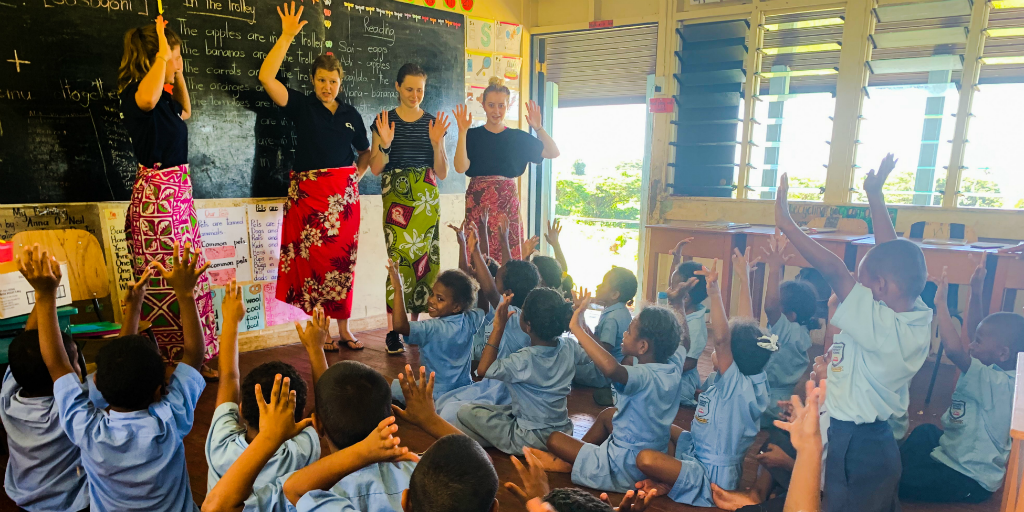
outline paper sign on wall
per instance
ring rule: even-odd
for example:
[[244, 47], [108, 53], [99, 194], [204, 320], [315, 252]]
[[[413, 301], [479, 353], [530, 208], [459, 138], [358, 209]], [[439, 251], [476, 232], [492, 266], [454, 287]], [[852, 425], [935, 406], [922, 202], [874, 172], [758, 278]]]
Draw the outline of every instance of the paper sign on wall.
[[522, 26], [517, 24], [505, 22], [497, 22], [496, 52], [516, 56], [520, 55], [520, 51], [522, 38]]
[[466, 62], [465, 79], [467, 84], [486, 85], [495, 72], [494, 58], [489, 54], [466, 53]]
[[650, 98], [649, 113], [672, 113], [674, 110], [674, 98]]
[[493, 20], [490, 20], [467, 17], [466, 22], [467, 50], [473, 50], [487, 52], [493, 52], [495, 47], [495, 25]]
[[126, 238], [125, 229], [126, 208], [116, 208], [114, 209], [104, 209], [103, 215], [108, 225], [108, 231], [105, 235], [113, 267], [119, 303], [123, 306], [127, 289], [134, 283], [134, 277], [131, 259]]
[[472, 127], [483, 125], [486, 121], [486, 114], [481, 103], [482, 95], [486, 87], [471, 85], [467, 83], [466, 88], [465, 104], [467, 105], [468, 111], [472, 116]]
[[265, 323], [267, 327], [296, 321], [303, 322], [310, 318], [301, 309], [276, 299], [276, 292], [277, 282], [271, 282], [262, 284], [263, 290], [263, 299], [265, 314]]
[[246, 226], [246, 212], [244, 207], [231, 207], [229, 208], [217, 208], [197, 209], [198, 225], [202, 237], [205, 257], [211, 263], [208, 272], [212, 285], [218, 286], [227, 284], [232, 278], [239, 282], [252, 281], [252, 272], [249, 260], [249, 239]]
[[[238, 327], [240, 333], [245, 332], [264, 329], [266, 325], [263, 298], [263, 290], [260, 284], [242, 285], [243, 297], [243, 306], [245, 310], [245, 315]], [[211, 294], [215, 316], [217, 333], [221, 334], [223, 327], [223, 303], [226, 293], [226, 287], [216, 287], [211, 289]]]
[[497, 55], [495, 58], [495, 74], [503, 78], [507, 82], [511, 81], [517, 84], [505, 84], [511, 88], [516, 87], [520, 77], [520, 72], [522, 64], [522, 59], [518, 57], [512, 57]]
[[261, 282], [270, 281], [276, 281], [280, 255], [281, 237], [281, 230], [283, 219], [283, 203], [273, 203], [269, 204], [255, 204], [246, 206], [248, 215], [252, 273], [252, 280]]

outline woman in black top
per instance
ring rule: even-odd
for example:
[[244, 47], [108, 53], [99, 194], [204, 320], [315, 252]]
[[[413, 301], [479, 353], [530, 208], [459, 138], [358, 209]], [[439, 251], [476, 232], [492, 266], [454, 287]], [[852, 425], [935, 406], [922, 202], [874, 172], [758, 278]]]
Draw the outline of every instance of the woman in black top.
[[[408, 62], [399, 69], [395, 85], [400, 101], [398, 108], [380, 113], [371, 129], [373, 137], [369, 170], [375, 175], [382, 175], [383, 226], [389, 258], [397, 264], [402, 276], [404, 304], [414, 321], [420, 313], [428, 312], [428, 301], [439, 267], [439, 197], [437, 184], [447, 176], [448, 162], [444, 144], [444, 137], [448, 127], [448, 116], [438, 111], [437, 117], [425, 112], [420, 108], [428, 75], [417, 65]], [[388, 277], [386, 287], [389, 332], [385, 338], [388, 354], [397, 354], [405, 351], [399, 334], [392, 330], [392, 310], [396, 295]]]
[[[128, 210], [125, 229], [135, 277], [141, 276], [150, 262], [156, 261], [170, 267], [175, 241], [198, 252], [200, 265], [205, 264], [189, 175], [188, 154], [188, 130], [185, 122], [191, 115], [190, 99], [182, 73], [183, 63], [180, 52], [181, 41], [178, 35], [168, 28], [161, 15], [154, 24], [132, 29], [125, 34], [123, 55], [118, 76], [119, 95], [122, 115], [139, 165]], [[154, 280], [145, 297], [140, 319], [151, 324], [162, 355], [168, 361], [179, 360], [183, 353], [182, 325], [175, 305], [161, 302], [173, 294], [173, 289], [162, 280]], [[198, 281], [195, 295], [204, 332], [207, 360], [218, 353], [215, 320], [209, 280], [205, 273]], [[203, 364], [200, 371], [206, 379], [216, 378], [217, 372]], [[165, 85], [171, 85], [172, 93], [165, 91]]]
[[[527, 123], [538, 133], [536, 138], [524, 131], [506, 128], [504, 120], [510, 92], [499, 77], [493, 77], [481, 98], [488, 119], [485, 125], [471, 129], [472, 117], [465, 105], [459, 105], [454, 114], [460, 132], [454, 163], [456, 172], [464, 173], [471, 178], [466, 195], [466, 219], [478, 224], [482, 215], [488, 219], [486, 228], [489, 247], [482, 248], [492, 257], [498, 258], [500, 239], [498, 235], [503, 216], [508, 215], [509, 224], [508, 239], [513, 259], [521, 258], [522, 229], [519, 218], [520, 204], [514, 179], [522, 175], [528, 163], [540, 163], [545, 158], [557, 158], [559, 151], [554, 141], [543, 129], [540, 108], [531, 100], [527, 105]], [[499, 212], [508, 212], [502, 215], [495, 215]]]
[[[277, 298], [301, 308], [308, 313], [320, 306], [329, 317], [337, 319], [341, 340], [356, 350], [364, 348], [353, 336], [348, 327], [352, 303], [352, 290], [357, 251], [360, 216], [358, 181], [367, 167], [370, 154], [366, 130], [360, 115], [352, 106], [337, 101], [344, 73], [339, 62], [333, 55], [321, 55], [313, 61], [311, 75], [314, 94], [308, 96], [281, 83], [276, 76], [293, 39], [307, 22], [300, 19], [303, 8], [295, 9], [295, 2], [277, 9], [282, 20], [282, 34], [266, 58], [259, 72], [259, 80], [271, 98], [294, 123], [297, 141], [295, 159], [281, 236], [282, 244], [278, 275]], [[328, 349], [338, 350], [332, 341]]]

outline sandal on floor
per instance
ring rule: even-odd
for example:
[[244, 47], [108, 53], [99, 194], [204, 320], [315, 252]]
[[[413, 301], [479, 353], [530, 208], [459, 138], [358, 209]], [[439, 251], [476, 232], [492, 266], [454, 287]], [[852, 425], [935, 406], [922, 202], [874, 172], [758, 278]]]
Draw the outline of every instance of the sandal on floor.
[[219, 372], [203, 364], [200, 368], [200, 373], [203, 378], [206, 382], [219, 382]]
[[336, 339], [330, 339], [324, 344], [323, 348], [324, 352], [339, 352], [339, 347]]
[[348, 349], [354, 351], [359, 351], [365, 348], [358, 339], [348, 340], [343, 340], [342, 338], [341, 342], [345, 343]]

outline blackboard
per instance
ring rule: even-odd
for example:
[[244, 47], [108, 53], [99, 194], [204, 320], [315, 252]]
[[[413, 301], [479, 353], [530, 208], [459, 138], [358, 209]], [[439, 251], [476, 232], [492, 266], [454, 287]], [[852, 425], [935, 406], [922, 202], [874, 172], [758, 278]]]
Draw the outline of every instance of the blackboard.
[[[0, 184], [0, 204], [128, 200], [137, 165], [120, 118], [116, 81], [125, 30], [150, 22], [157, 14], [158, 0], [0, 0]], [[193, 185], [195, 198], [281, 197], [287, 194], [289, 171], [294, 158], [294, 131], [257, 81], [258, 68], [281, 32], [276, 0], [163, 0], [164, 16], [183, 39], [182, 49], [193, 114], [188, 122]], [[346, 73], [341, 97], [359, 109], [368, 130], [377, 111], [398, 105], [393, 82], [398, 68], [405, 62], [417, 62], [429, 75], [423, 106], [428, 112], [450, 111], [464, 99], [464, 16], [392, 0], [301, 0], [307, 25], [293, 43], [279, 77], [292, 88], [309, 91], [309, 65], [320, 53], [331, 52], [341, 60]], [[442, 194], [465, 191], [465, 177], [452, 172], [440, 185]], [[361, 184], [362, 194], [380, 194], [379, 180], [368, 173]], [[447, 139], [449, 157], [454, 155], [456, 130], [450, 129]]]

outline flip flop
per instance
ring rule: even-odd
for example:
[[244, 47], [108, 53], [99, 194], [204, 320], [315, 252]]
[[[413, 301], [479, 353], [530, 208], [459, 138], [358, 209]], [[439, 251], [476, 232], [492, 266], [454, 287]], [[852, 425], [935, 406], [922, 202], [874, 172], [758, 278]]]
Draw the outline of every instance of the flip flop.
[[339, 352], [340, 350], [336, 340], [332, 339], [327, 341], [324, 345], [323, 350], [326, 352]]
[[203, 364], [200, 368], [200, 373], [203, 378], [206, 382], [219, 382], [219, 372]]
[[[342, 339], [338, 341], [345, 343], [348, 349], [354, 351], [359, 351], [365, 348], [357, 339], [350, 340], [346, 340]], [[353, 346], [353, 344], [357, 344], [357, 346]]]

